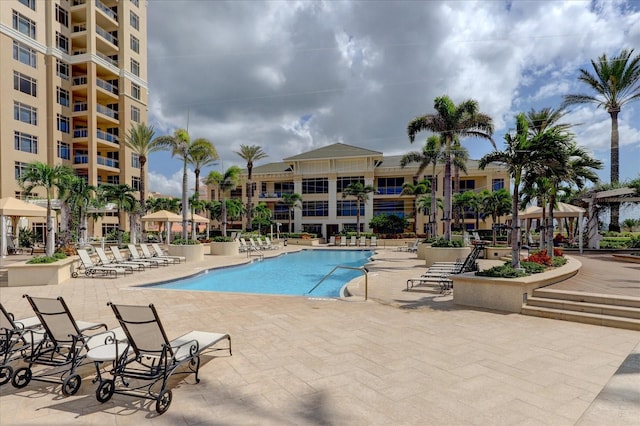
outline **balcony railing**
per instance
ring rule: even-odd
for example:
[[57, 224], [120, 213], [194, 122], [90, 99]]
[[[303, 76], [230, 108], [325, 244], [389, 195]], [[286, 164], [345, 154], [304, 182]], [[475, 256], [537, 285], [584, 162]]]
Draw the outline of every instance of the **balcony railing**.
[[73, 133], [73, 137], [76, 138], [87, 138], [88, 136], [88, 129], [86, 128], [80, 128], [78, 129], [74, 129]]
[[98, 156], [97, 159], [97, 164], [115, 168], [119, 168], [119, 161], [114, 159], [109, 158], [100, 156]]
[[86, 31], [86, 24], [77, 24], [79, 25], [74, 25], [73, 28], [72, 32], [74, 33]]
[[88, 103], [86, 102], [75, 102], [73, 105], [73, 110], [74, 112], [78, 112], [87, 111], [88, 109]]
[[76, 154], [75, 156], [74, 154], [74, 164], [87, 164], [88, 162], [88, 155], [80, 155]]
[[96, 80], [96, 85], [107, 91], [117, 95], [118, 93], [118, 87], [117, 87], [110, 83], [102, 79], [98, 78]]
[[74, 86], [85, 85], [88, 83], [88, 80], [86, 75], [82, 76], [79, 76], [73, 77], [72, 81], [72, 85]]
[[111, 43], [115, 46], [118, 46], [117, 38], [112, 35], [108, 32], [102, 28], [97, 26], [96, 29], [96, 33], [98, 34]]
[[115, 59], [104, 54], [100, 52], [97, 52], [97, 55], [101, 58], [113, 65], [117, 67], [118, 65], [117, 56], [116, 54]]
[[114, 20], [117, 21], [117, 14], [112, 10], [101, 2], [100, 0], [96, 0], [96, 6], [98, 9], [102, 11], [108, 16]]
[[85, 2], [88, 0], [73, 0], [72, 5], [73, 6], [83, 5], [87, 3]]
[[97, 112], [117, 120], [118, 118], [118, 112], [112, 109], [102, 105], [98, 104], [96, 108]]
[[99, 129], [97, 131], [97, 136], [98, 138], [112, 143], [119, 144], [119, 141], [117, 136], [107, 133]]
[[377, 190], [377, 194], [380, 195], [398, 195], [402, 193], [402, 187], [378, 187]]
[[271, 192], [273, 193], [266, 192], [262, 192], [259, 194], [259, 198], [282, 198], [282, 195], [285, 194], [290, 194], [294, 192], [290, 191], [284, 191], [282, 192]]

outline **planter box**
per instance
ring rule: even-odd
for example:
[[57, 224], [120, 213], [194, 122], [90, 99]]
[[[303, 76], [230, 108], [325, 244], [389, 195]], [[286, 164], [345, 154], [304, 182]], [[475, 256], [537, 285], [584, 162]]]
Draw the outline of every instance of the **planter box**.
[[173, 245], [169, 244], [168, 247], [168, 254], [172, 256], [184, 256], [187, 262], [195, 262], [204, 260], [205, 249], [211, 250], [210, 249], [201, 244], [191, 245]]
[[77, 256], [72, 256], [53, 263], [45, 264], [28, 264], [26, 262], [19, 262], [6, 266], [8, 273], [8, 287], [28, 286], [49, 285], [56, 285], [71, 278], [71, 273], [74, 271], [77, 260]]
[[500, 260], [502, 258], [506, 256], [512, 256], [512, 249], [509, 247], [485, 247], [484, 259], [496, 260]]
[[230, 242], [214, 242], [210, 243], [210, 255], [222, 255], [226, 256], [237, 255], [239, 254], [239, 242], [235, 241]]
[[427, 252], [427, 248], [431, 248], [431, 245], [429, 244], [420, 243], [417, 247], [417, 258], [421, 260], [426, 260]]
[[525, 299], [532, 295], [532, 290], [560, 282], [575, 275], [579, 270], [581, 263], [575, 259], [567, 256], [568, 263], [560, 267], [538, 274], [534, 274], [526, 277], [509, 279], [475, 276], [474, 273], [469, 273], [451, 276], [454, 287], [454, 303], [458, 305], [470, 306], [509, 312], [520, 313]]
[[425, 247], [425, 262], [427, 267], [431, 266], [436, 262], [454, 262], [459, 259], [465, 260], [469, 254], [472, 248], [468, 247], [457, 247], [453, 248], [441, 247]]

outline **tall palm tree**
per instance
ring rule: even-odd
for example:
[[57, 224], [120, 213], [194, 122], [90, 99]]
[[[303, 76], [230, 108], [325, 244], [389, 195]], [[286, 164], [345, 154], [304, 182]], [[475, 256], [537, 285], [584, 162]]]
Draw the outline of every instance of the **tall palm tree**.
[[500, 151], [496, 150], [482, 157], [479, 162], [479, 168], [483, 169], [491, 163], [495, 162], [504, 164], [514, 182], [514, 186], [512, 198], [512, 216], [513, 230], [511, 234], [512, 260], [512, 265], [515, 269], [520, 267], [520, 245], [521, 237], [518, 219], [519, 205], [518, 206], [520, 184], [528, 168], [537, 164], [536, 153], [528, 136], [528, 125], [525, 114], [521, 113], [516, 116], [516, 129], [514, 134], [508, 133], [504, 135], [505, 147], [504, 151]]
[[357, 237], [360, 238], [360, 207], [361, 203], [365, 203], [369, 198], [369, 194], [375, 191], [375, 188], [371, 185], [365, 185], [360, 182], [351, 182], [347, 187], [343, 189], [342, 194], [342, 198], [353, 197], [356, 199], [356, 208], [357, 230]]
[[444, 138], [445, 154], [445, 180], [444, 184], [445, 194], [444, 220], [445, 224], [445, 236], [446, 240], [451, 240], [451, 208], [452, 204], [451, 159], [452, 146], [456, 137], [466, 137], [470, 136], [486, 139], [492, 142], [493, 124], [491, 117], [479, 112], [478, 102], [471, 100], [467, 100], [456, 106], [448, 96], [442, 96], [435, 99], [434, 104], [435, 113], [417, 117], [408, 123], [407, 130], [408, 136], [411, 143], [415, 141], [416, 134], [425, 130], [440, 134]]
[[247, 193], [247, 228], [252, 228], [252, 202], [253, 188], [252, 175], [254, 163], [255, 162], [268, 156], [260, 146], [254, 145], [249, 146], [247, 145], [240, 145], [240, 151], [236, 152], [239, 156], [247, 162], [248, 181], [246, 189]]
[[64, 199], [65, 204], [68, 205], [73, 214], [76, 219], [76, 233], [81, 240], [85, 242], [87, 241], [87, 212], [95, 193], [96, 187], [89, 185], [86, 179], [76, 176], [74, 176], [68, 183]]
[[133, 123], [125, 138], [125, 145], [137, 154], [140, 167], [140, 179], [139, 200], [142, 207], [142, 212], [144, 215], [146, 204], [145, 205], [146, 196], [146, 174], [145, 170], [149, 155], [153, 152], [165, 149], [154, 140], [155, 131], [154, 127], [143, 123]]
[[192, 145], [189, 149], [187, 162], [194, 167], [195, 181], [195, 193], [199, 193], [201, 168], [214, 164], [219, 158], [216, 148], [210, 141], [204, 138], [199, 138], [194, 140]]
[[551, 192], [551, 187], [552, 185], [550, 179], [545, 175], [540, 176], [532, 174], [525, 177], [521, 191], [522, 196], [520, 202], [520, 208], [524, 209], [535, 201], [536, 205], [541, 207], [541, 215], [539, 223], [540, 231], [540, 247], [546, 246], [546, 237], [547, 233], [544, 231], [548, 224], [547, 211], [547, 207], [549, 203], [549, 195]]
[[415, 176], [419, 176], [430, 164], [432, 167], [430, 183], [431, 195], [430, 199], [431, 201], [429, 225], [432, 237], [437, 236], [436, 218], [437, 214], [436, 201], [436, 192], [437, 182], [436, 167], [438, 162], [444, 161], [444, 153], [443, 151], [444, 141], [441, 136], [433, 135], [426, 139], [425, 144], [420, 152], [416, 151], [410, 152], [402, 156], [400, 164], [402, 169], [412, 162], [419, 163], [418, 170]]
[[413, 204], [414, 214], [414, 231], [417, 235], [418, 231], [417, 225], [418, 213], [418, 202], [419, 196], [431, 191], [431, 181], [428, 179], [424, 179], [416, 183], [410, 182], [405, 182], [402, 187], [402, 191], [400, 195], [408, 195], [416, 197]]
[[288, 233], [293, 233], [292, 224], [292, 218], [293, 212], [295, 208], [302, 208], [302, 198], [300, 194], [296, 193], [283, 193], [281, 197], [280, 203], [281, 203], [287, 206], [289, 220]]
[[122, 238], [123, 230], [121, 212], [131, 212], [135, 210], [136, 206], [136, 200], [133, 194], [133, 188], [126, 184], [117, 184], [115, 185], [103, 185], [99, 187], [100, 197], [104, 199], [107, 202], [111, 202], [116, 205], [118, 221], [118, 246], [122, 246]]
[[35, 162], [28, 165], [27, 169], [20, 175], [19, 183], [26, 193], [31, 193], [33, 189], [41, 187], [44, 188], [47, 202], [46, 211], [47, 217], [46, 221], [47, 225], [47, 229], [46, 246], [45, 251], [47, 256], [52, 256], [54, 252], [55, 241], [54, 230], [54, 219], [51, 214], [52, 210], [51, 205], [54, 189], [61, 191], [73, 177], [74, 173], [72, 169], [68, 167], [60, 165], [53, 166], [40, 162]]
[[[596, 95], [584, 94], [572, 94], [564, 96], [564, 105], [573, 105], [590, 103], [607, 110], [611, 118], [611, 162], [610, 179], [611, 183], [619, 183], [619, 143], [618, 116], [623, 106], [634, 101], [640, 100], [640, 55], [633, 56], [634, 49], [622, 49], [618, 55], [608, 60], [606, 53], [599, 57], [597, 61], [591, 61], [594, 74], [585, 69], [580, 69], [578, 79], [589, 87]], [[610, 231], [619, 231], [619, 203], [611, 206]]]
[[[469, 159], [469, 154], [467, 149], [460, 144], [458, 137], [454, 142], [451, 158], [453, 169], [453, 188], [452, 192], [454, 195], [461, 192], [460, 189], [460, 170], [467, 174], [467, 168], [466, 164]], [[459, 209], [454, 209], [454, 222], [456, 230], [460, 228], [461, 210]]]
[[[433, 198], [433, 192], [432, 195], [423, 195], [417, 199], [417, 209], [426, 211], [426, 212], [429, 217], [435, 217], [437, 213], [431, 209], [437, 209], [442, 210], [444, 205], [443, 204], [443, 200], [440, 198]], [[435, 229], [435, 225], [430, 230], [431, 234], [428, 236], [434, 238], [436, 236]]]
[[239, 178], [242, 171], [238, 166], [231, 166], [223, 174], [217, 171], [211, 171], [205, 180], [205, 184], [209, 186], [217, 186], [218, 188], [222, 211], [221, 210], [222, 228], [222, 236], [226, 236], [227, 224], [227, 212], [226, 193], [232, 189], [237, 187]]
[[[196, 229], [197, 227], [194, 218], [196, 211], [202, 211], [206, 206], [206, 201], [199, 198], [199, 193], [195, 192], [189, 199], [190, 212], [191, 218], [191, 239], [196, 241], [197, 236]], [[208, 237], [208, 230], [209, 230], [207, 225], [207, 239]]]

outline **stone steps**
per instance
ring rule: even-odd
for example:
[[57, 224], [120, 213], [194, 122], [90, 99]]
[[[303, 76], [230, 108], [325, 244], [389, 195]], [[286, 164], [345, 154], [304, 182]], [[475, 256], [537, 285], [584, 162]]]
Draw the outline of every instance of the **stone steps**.
[[522, 314], [547, 318], [556, 319], [635, 330], [640, 330], [640, 298], [625, 296], [617, 296], [547, 289], [536, 289], [522, 308]]

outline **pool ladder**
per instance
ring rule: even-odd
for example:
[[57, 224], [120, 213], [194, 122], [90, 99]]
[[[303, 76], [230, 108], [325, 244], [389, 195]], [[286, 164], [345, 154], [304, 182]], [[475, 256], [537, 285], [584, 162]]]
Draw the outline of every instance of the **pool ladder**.
[[340, 269], [356, 270], [361, 272], [365, 278], [365, 287], [364, 300], [367, 300], [368, 296], [368, 270], [364, 267], [356, 267], [339, 265], [336, 266], [317, 283], [314, 287], [309, 290], [306, 294], [312, 293], [316, 288], [337, 270]]
[[[247, 258], [256, 257], [258, 257], [260, 261], [264, 260], [264, 254], [258, 249], [250, 249], [248, 250], [247, 251]], [[254, 254], [255, 252], [255, 256]]]

